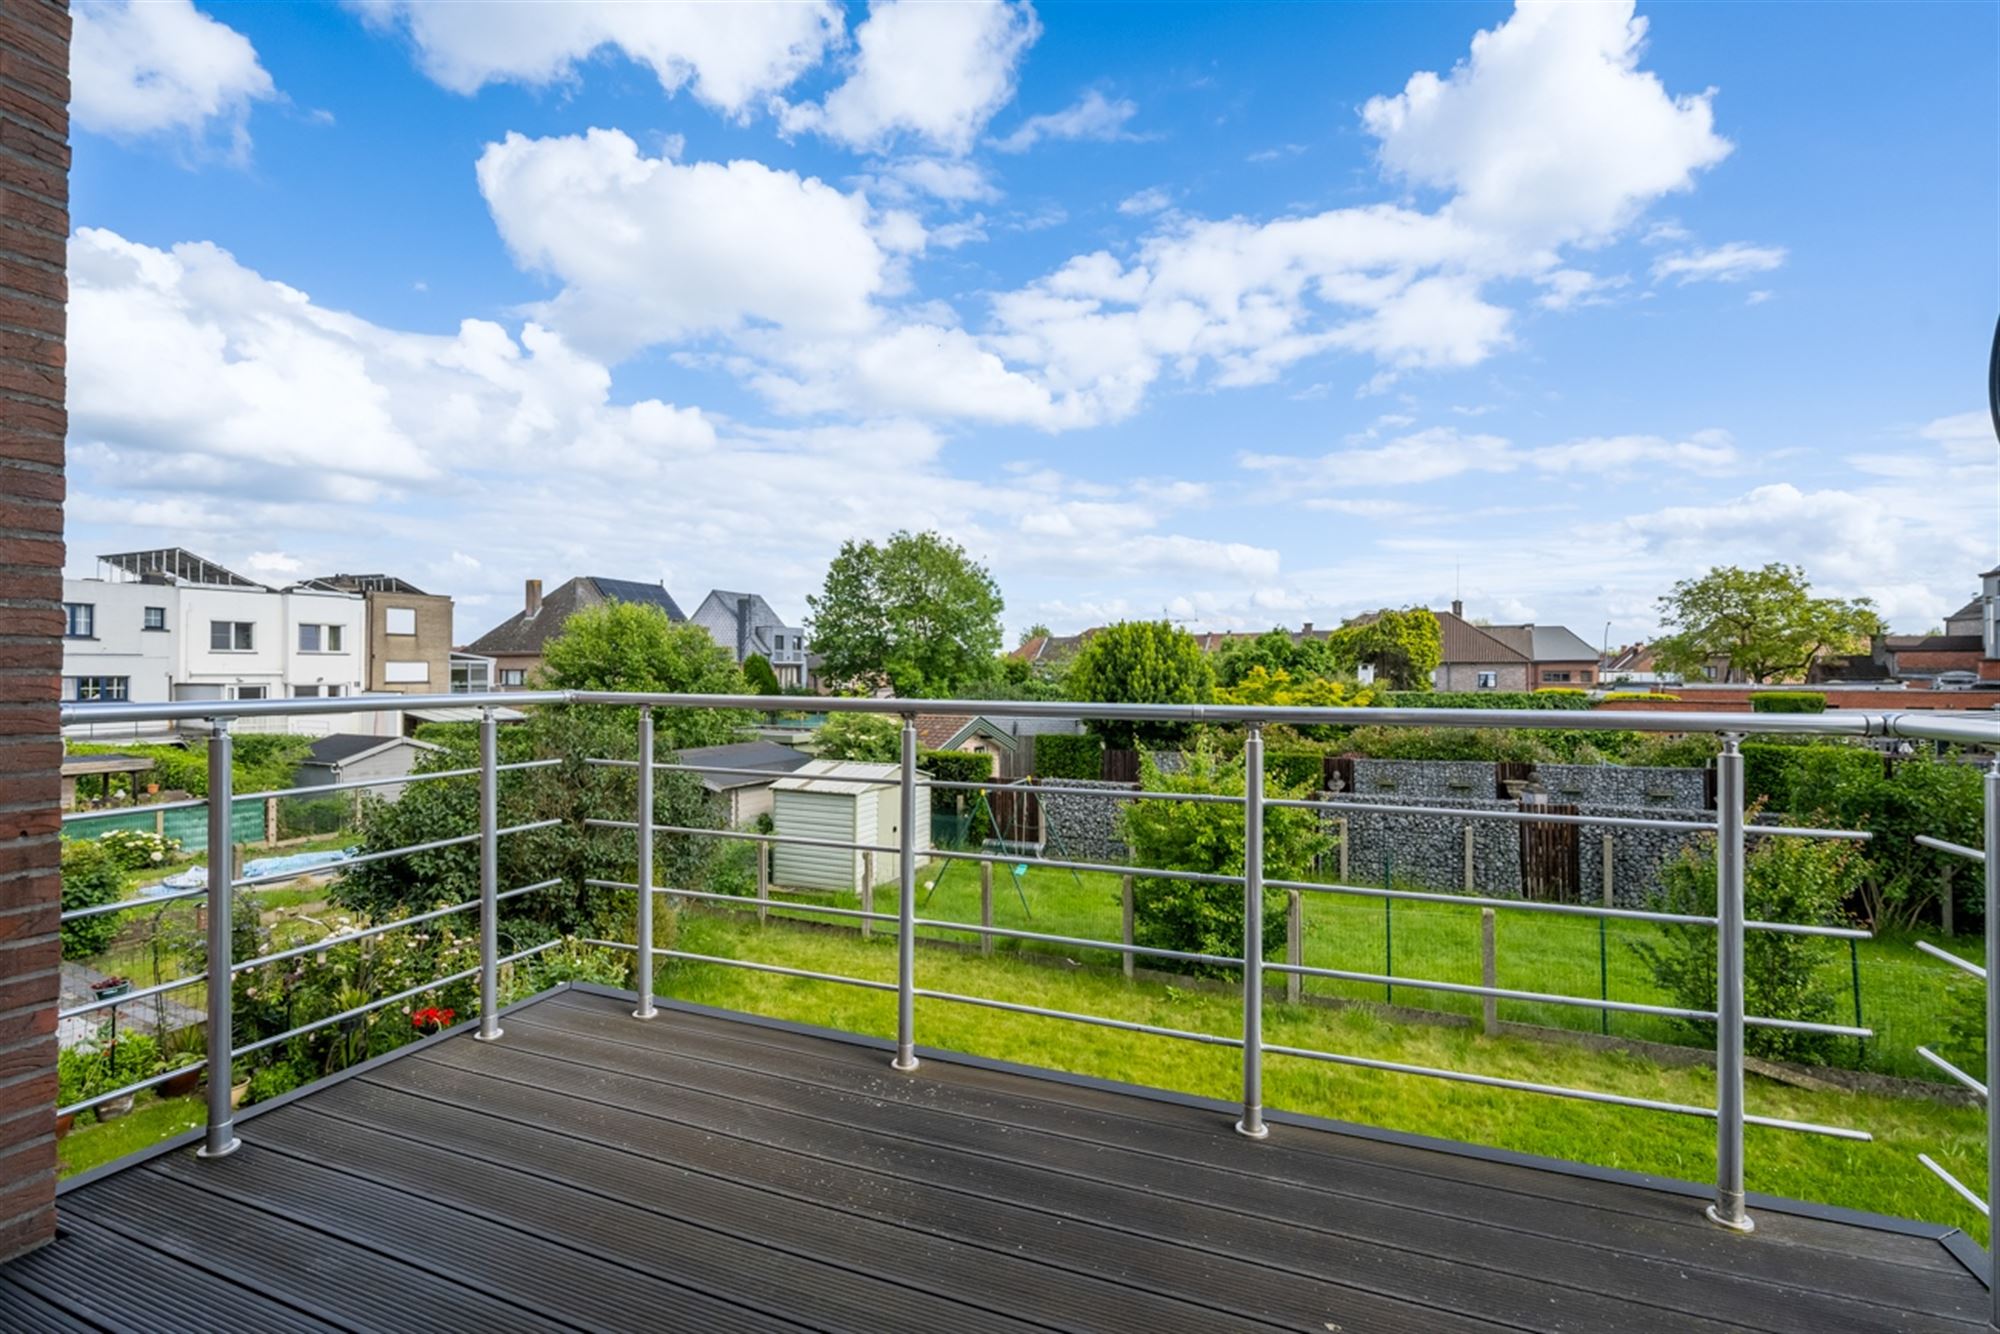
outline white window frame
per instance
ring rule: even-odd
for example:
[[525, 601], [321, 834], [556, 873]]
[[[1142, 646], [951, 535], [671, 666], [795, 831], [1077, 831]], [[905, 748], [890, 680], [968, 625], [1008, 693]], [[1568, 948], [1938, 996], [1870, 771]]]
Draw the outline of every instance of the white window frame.
[[1498, 684], [1498, 671], [1479, 671], [1476, 675], [1477, 689], [1496, 689]]
[[[250, 653], [255, 651], [255, 622], [223, 620], [210, 620], [210, 652], [227, 653]], [[218, 628], [227, 627], [223, 637], [228, 641], [228, 646], [217, 648], [216, 643]]]
[[[417, 632], [415, 608], [390, 606], [384, 608], [385, 634], [397, 636], [415, 636]], [[405, 625], [408, 628], [397, 628]]]

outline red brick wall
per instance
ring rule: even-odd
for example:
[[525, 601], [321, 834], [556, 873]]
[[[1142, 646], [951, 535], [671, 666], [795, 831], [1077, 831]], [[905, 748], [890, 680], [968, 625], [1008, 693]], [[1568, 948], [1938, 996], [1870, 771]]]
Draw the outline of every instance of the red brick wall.
[[0, 7], [0, 1261], [54, 1236], [56, 1014], [59, 990], [59, 735], [57, 717], [61, 655], [62, 502], [64, 497], [65, 242], [68, 229], [68, 126], [70, 21], [65, 5], [47, 0], [12, 0]]

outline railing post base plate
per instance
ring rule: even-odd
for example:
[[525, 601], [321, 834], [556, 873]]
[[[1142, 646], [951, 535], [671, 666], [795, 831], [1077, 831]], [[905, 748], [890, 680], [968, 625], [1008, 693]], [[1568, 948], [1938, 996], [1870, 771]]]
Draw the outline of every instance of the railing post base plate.
[[635, 1009], [632, 1013], [632, 1017], [643, 1020], [649, 1020], [657, 1017], [659, 1012], [657, 1007], [649, 1006], [642, 1009]]
[[903, 1073], [910, 1073], [919, 1069], [920, 1061], [913, 1056], [906, 1058], [899, 1056], [891, 1060], [892, 1068]]
[[1260, 1120], [1253, 1126], [1246, 1121], [1239, 1119], [1233, 1124], [1237, 1133], [1247, 1138], [1255, 1140], [1262, 1140], [1268, 1138], [1270, 1132], [1269, 1127]]
[[1705, 1214], [1709, 1221], [1720, 1227], [1737, 1233], [1748, 1234], [1755, 1230], [1755, 1222], [1746, 1214], [1736, 1219], [1731, 1219], [1718, 1210], [1717, 1205], [1710, 1203], [1705, 1210]]
[[503, 1036], [504, 1030], [497, 1027], [490, 1032], [483, 1031], [477, 1032], [473, 1035], [475, 1041], [487, 1042], [497, 1040]]
[[241, 1147], [241, 1140], [232, 1135], [227, 1144], [219, 1149], [212, 1149], [205, 1144], [197, 1149], [196, 1156], [202, 1159], [218, 1159], [228, 1156]]

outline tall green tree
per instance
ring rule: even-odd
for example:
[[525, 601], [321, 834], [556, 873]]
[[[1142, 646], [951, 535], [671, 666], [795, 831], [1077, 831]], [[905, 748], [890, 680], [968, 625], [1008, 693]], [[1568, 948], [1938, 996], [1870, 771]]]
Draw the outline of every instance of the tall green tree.
[[901, 722], [893, 716], [881, 714], [834, 713], [813, 733], [812, 746], [818, 758], [879, 763], [894, 763], [900, 760]]
[[[1116, 623], [1096, 633], [1071, 665], [1066, 680], [1071, 699], [1104, 703], [1205, 703], [1213, 688], [1213, 670], [1193, 635], [1167, 622], [1133, 622]], [[1184, 724], [1092, 720], [1088, 725], [1110, 745], [1123, 748], [1180, 741], [1191, 730]]]
[[1843, 599], [1813, 596], [1804, 568], [1773, 562], [1753, 571], [1731, 566], [1714, 567], [1705, 575], [1680, 581], [1657, 601], [1659, 618], [1671, 633], [1654, 644], [1658, 663], [1665, 669], [1694, 675], [1719, 659], [1727, 663], [1729, 677], [1759, 683], [1800, 679], [1823, 654], [1865, 650], [1870, 637], [1886, 628], [1870, 599]]
[[[545, 645], [540, 681], [550, 689], [686, 694], [748, 694], [749, 686], [729, 651], [718, 645], [705, 629], [690, 623], [674, 624], [658, 606], [614, 601], [580, 611], [569, 618], [560, 634]], [[737, 738], [751, 716], [734, 710], [657, 709], [655, 729], [663, 744], [679, 747], [724, 744]]]
[[1429, 690], [1432, 685], [1432, 675], [1442, 660], [1441, 632], [1435, 615], [1426, 608], [1385, 609], [1366, 621], [1344, 626], [1326, 639], [1324, 650], [1331, 669], [1346, 673], [1365, 663], [1373, 667], [1378, 683], [1394, 690]]
[[1021, 631], [1017, 641], [1017, 647], [1022, 647], [1037, 638], [1045, 638], [1051, 636], [1052, 632], [1047, 623], [1037, 622], [1030, 625]]
[[904, 697], [943, 697], [956, 692], [963, 684], [994, 675], [992, 661], [1004, 640], [1000, 617], [1005, 604], [993, 577], [959, 545], [936, 533], [898, 531], [880, 546], [873, 541], [847, 542], [830, 566], [822, 592], [807, 599], [809, 640], [824, 662], [823, 673], [836, 681], [868, 685], [889, 684]]

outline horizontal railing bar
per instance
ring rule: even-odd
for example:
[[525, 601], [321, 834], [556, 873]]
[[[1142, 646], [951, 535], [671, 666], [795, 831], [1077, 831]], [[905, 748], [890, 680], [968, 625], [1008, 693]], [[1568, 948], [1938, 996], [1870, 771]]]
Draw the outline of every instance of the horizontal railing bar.
[[1212, 793], [1190, 793], [1144, 790], [1120, 787], [1101, 787], [1097, 788], [1066, 786], [1057, 784], [951, 781], [931, 779], [919, 785], [940, 790], [1012, 791], [1031, 793], [1035, 795], [1092, 797], [1126, 801], [1145, 800], [1165, 800], [1243, 806], [1245, 799], [1241, 796]]
[[[476, 899], [442, 907], [356, 931], [332, 933], [318, 941], [232, 964], [232, 975], [258, 967], [332, 949], [338, 946], [372, 938], [389, 932], [444, 917], [481, 908], [481, 902]], [[496, 895], [496, 903], [563, 883], [561, 877], [554, 877], [537, 883], [521, 887]]]
[[1866, 1027], [1751, 1015], [1746, 1015], [1743, 1021], [1747, 1026], [1845, 1037], [1870, 1038], [1875, 1036], [1874, 1030]]
[[[1265, 1052], [1376, 1070], [1599, 1103], [1712, 1119], [1718, 1114], [1710, 1108], [1511, 1079], [1266, 1043], [1262, 1046]], [[1757, 1116], [1745, 1116], [1746, 1123], [1868, 1143], [1874, 1138], [1867, 1132]]]
[[549, 758], [496, 764], [495, 768], [496, 772], [512, 772], [557, 767], [566, 761], [561, 757]]
[[74, 1008], [59, 1010], [58, 1019], [65, 1019], [142, 1000], [164, 993], [200, 983], [207, 979], [206, 970], [183, 978], [176, 979], [112, 997], [97, 999]]
[[1245, 877], [1207, 873], [1167, 870], [1111, 863], [1088, 862], [931, 848], [921, 851], [928, 858], [982, 862], [997, 865], [1022, 865], [1049, 869], [1099, 873], [1155, 879], [1169, 879], [1192, 883], [1228, 885], [1242, 885]]
[[[656, 894], [736, 905], [744, 911], [789, 908], [812, 913], [867, 919], [871, 921], [896, 922], [899, 918], [891, 914], [778, 899], [759, 900], [743, 896], [654, 885], [652, 892]], [[635, 883], [592, 878], [584, 881], [587, 886], [635, 892], [640, 888]]]
[[[1894, 736], [2000, 747], [2000, 722], [1969, 718], [1943, 718], [1932, 712], [1842, 710], [1814, 715], [1755, 713], [1594, 710], [1511, 710], [1498, 719], [1495, 710], [1354, 707], [1323, 708], [1201, 704], [1115, 704], [1061, 701], [894, 700], [826, 697], [811, 700], [813, 711], [973, 717], [984, 715], [1131, 722], [1490, 728], [1693, 733]], [[313, 699], [98, 703], [72, 703], [58, 711], [61, 725], [387, 712], [432, 708], [513, 708], [572, 704], [737, 710], [769, 714], [797, 709], [796, 698], [747, 695], [680, 695], [662, 692], [492, 691], [422, 695], [368, 695]]]
[[1201, 1044], [1239, 1048], [1243, 1045], [1242, 1039], [1091, 1015], [924, 988], [914, 988], [914, 994], [918, 997], [999, 1010], [1033, 1016], [1058, 1019], [1148, 1035], [1172, 1038]]
[[315, 785], [232, 794], [232, 800], [237, 802], [309, 796], [365, 788], [387, 786], [477, 775], [481, 770], [475, 767], [415, 773], [392, 777], [367, 778]]
[[1940, 948], [1927, 941], [1919, 940], [1914, 943], [1919, 951], [1953, 965], [1978, 978], [1985, 979], [1987, 975], [1985, 968], [1946, 950]]
[[1100, 949], [1123, 954], [1131, 954], [1222, 966], [1242, 967], [1243, 960], [1239, 957], [1197, 953], [1090, 938], [1075, 937], [1008, 928], [996, 927], [939, 919], [917, 918], [912, 925], [1010, 939], [1017, 939]]
[[1985, 853], [1980, 849], [1927, 835], [1917, 835], [1914, 841], [1920, 845], [1981, 863], [1985, 862]]
[[[1713, 821], [1539, 812], [1532, 807], [1506, 809], [1449, 807], [1351, 801], [1266, 798], [1266, 806], [1358, 813], [1413, 814], [1512, 823], [1541, 823], [1576, 826], [1595, 826], [1693, 832], [1715, 831], [1719, 826]], [[1809, 827], [1745, 823], [1746, 834], [1868, 841], [1874, 837], [1869, 831], [1838, 830]]]
[[[1285, 889], [1378, 899], [1393, 899], [1461, 906], [1501, 908], [1595, 918], [1715, 927], [1715, 918], [1641, 910], [1432, 891], [1392, 890], [1368, 886], [1270, 879], [1263, 881], [1267, 889]], [[1843, 939], [1873, 939], [1872, 933], [1862, 929], [1753, 921], [1745, 923], [1745, 929]]]
[[[657, 947], [652, 951], [655, 956], [668, 957], [688, 961], [737, 967], [749, 970], [835, 983], [882, 991], [896, 991], [896, 984], [815, 971]], [[634, 951], [637, 947], [630, 943], [591, 938], [585, 938], [582, 943]]]
[[157, 1085], [177, 1076], [204, 1069], [208, 1062], [203, 1058], [174, 1068], [122, 1087], [67, 1106], [59, 1107], [56, 1112], [57, 1116], [73, 1115]]
[[1284, 964], [1266, 961], [1266, 971], [1372, 984], [1390, 984], [1418, 989], [1525, 1002], [1548, 1003], [1683, 1019], [1715, 1021], [1715, 1012], [1629, 1002], [1456, 983], [1303, 965]]
[[[354, 1008], [236, 1048], [232, 1051], [232, 1058], [240, 1057], [331, 1025], [362, 1016], [383, 1007], [478, 975], [481, 970], [476, 966], [418, 985]], [[562, 943], [562, 938], [557, 938], [496, 960], [498, 964], [510, 964], [537, 954]]]
[[64, 911], [59, 916], [59, 920], [65, 922], [117, 912], [138, 910], [155, 905], [163, 905], [194, 898], [206, 897], [207, 891], [206, 886], [156, 895], [142, 895], [129, 899], [124, 899], [111, 903]]
[[1920, 1045], [1915, 1049], [1919, 1056], [1953, 1079], [1982, 1097], [1987, 1096], [1988, 1090], [1986, 1085], [1927, 1047]]
[[1918, 1153], [1918, 1159], [1920, 1163], [1939, 1178], [1983, 1216], [1990, 1217], [1990, 1209], [1987, 1203], [1944, 1168], [1926, 1154]]
[[165, 802], [137, 804], [129, 806], [63, 813], [61, 819], [62, 823], [166, 811], [204, 807], [208, 804], [207, 797], [196, 797]]
[[[793, 835], [764, 834], [741, 830], [716, 829], [660, 824], [653, 824], [653, 832], [691, 836], [710, 836], [741, 841], [891, 854], [899, 853], [899, 848], [890, 845], [868, 844]], [[638, 830], [638, 821], [587, 818], [584, 823], [587, 827]]]
[[[358, 855], [336, 862], [295, 870], [239, 879], [232, 882], [232, 888], [257, 888], [317, 874], [326, 874], [391, 858], [444, 849], [479, 841], [479, 832], [425, 843]], [[565, 823], [560, 817], [500, 828], [496, 833], [501, 836], [551, 827]]]

